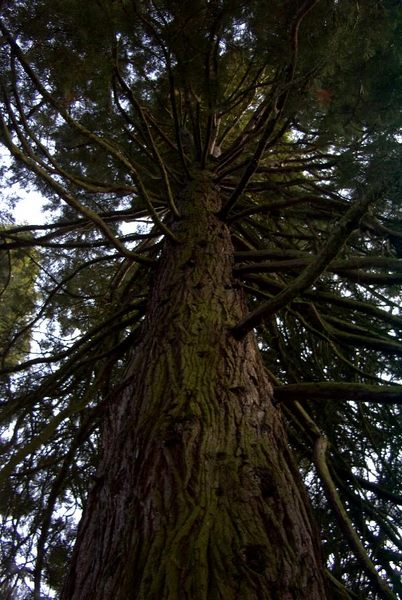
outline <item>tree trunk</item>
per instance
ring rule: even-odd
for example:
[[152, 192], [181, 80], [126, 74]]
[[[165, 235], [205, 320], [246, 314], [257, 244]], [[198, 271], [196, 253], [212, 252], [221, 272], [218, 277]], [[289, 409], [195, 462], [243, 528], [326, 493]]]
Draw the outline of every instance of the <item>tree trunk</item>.
[[219, 207], [219, 194], [206, 175], [200, 174], [190, 183], [177, 201], [183, 216], [173, 227], [181, 243], [167, 242], [155, 278], [141, 345], [136, 348], [125, 389], [111, 402], [103, 437], [103, 455], [80, 527], [70, 570], [62, 596], [63, 600], [262, 600], [327, 599], [318, 542], [305, 491], [291, 457], [279, 410], [272, 405], [272, 393], [253, 334], [240, 341], [231, 336], [230, 328], [245, 315], [243, 296], [233, 276], [233, 249], [228, 228], [216, 216]]

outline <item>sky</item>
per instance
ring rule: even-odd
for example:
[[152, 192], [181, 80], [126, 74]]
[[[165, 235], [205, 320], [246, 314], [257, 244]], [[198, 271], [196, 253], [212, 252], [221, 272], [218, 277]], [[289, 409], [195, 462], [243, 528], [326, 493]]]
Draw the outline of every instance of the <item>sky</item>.
[[[38, 225], [45, 223], [45, 216], [42, 211], [44, 199], [38, 192], [24, 189], [18, 183], [10, 185], [5, 174], [0, 180], [0, 210], [1, 214], [0, 223], [3, 222], [5, 213], [11, 213], [15, 220], [16, 224], [22, 224], [26, 223]], [[0, 146], [0, 167], [9, 167], [12, 161], [6, 149]]]
[[42, 212], [41, 213], [44, 201], [43, 197], [38, 193], [34, 191], [28, 191], [20, 189], [15, 189], [20, 198], [17, 203], [13, 211], [13, 215], [17, 224], [21, 224], [25, 222], [32, 224], [39, 225], [43, 224], [45, 221], [45, 216]]

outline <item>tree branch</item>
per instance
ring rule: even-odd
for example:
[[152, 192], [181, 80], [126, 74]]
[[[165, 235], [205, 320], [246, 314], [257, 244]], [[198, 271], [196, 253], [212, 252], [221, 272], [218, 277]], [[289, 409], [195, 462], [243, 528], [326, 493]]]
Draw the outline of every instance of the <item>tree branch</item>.
[[328, 445], [326, 438], [322, 437], [316, 439], [314, 449], [314, 456], [317, 469], [328, 500], [332, 507], [336, 516], [339, 525], [344, 533], [351, 548], [362, 565], [367, 575], [383, 598], [387, 600], [397, 600], [396, 597], [384, 581], [378, 574], [351, 522], [334, 484], [326, 461], [326, 452]]
[[402, 386], [378, 386], [358, 383], [344, 382], [332, 382], [322, 381], [320, 382], [315, 382], [288, 384], [274, 387], [274, 396], [276, 401], [281, 402], [287, 402], [309, 400], [332, 400], [362, 402], [369, 402], [383, 404], [402, 404]]
[[302, 273], [295, 279], [293, 283], [286, 288], [271, 300], [254, 310], [232, 329], [233, 335], [238, 338], [243, 337], [264, 318], [275, 313], [286, 305], [314, 283], [331, 262], [338, 254], [351, 233], [356, 227], [373, 199], [371, 195], [367, 194], [354, 202], [346, 213], [340, 220], [335, 230], [329, 238], [327, 243], [312, 263], [308, 265]]

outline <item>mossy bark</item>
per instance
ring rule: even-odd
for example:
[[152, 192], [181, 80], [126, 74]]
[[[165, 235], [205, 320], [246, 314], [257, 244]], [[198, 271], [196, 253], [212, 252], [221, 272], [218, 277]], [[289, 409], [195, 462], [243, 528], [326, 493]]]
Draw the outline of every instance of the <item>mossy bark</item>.
[[218, 219], [219, 194], [206, 176], [198, 176], [190, 183], [177, 201], [183, 216], [173, 227], [181, 243], [167, 242], [155, 278], [141, 345], [136, 349], [125, 390], [111, 403], [103, 437], [103, 454], [96, 479], [83, 516], [71, 566], [62, 596], [63, 600], [291, 600], [296, 599], [323, 600], [327, 599], [317, 539], [303, 486], [292, 461], [279, 411], [272, 405], [272, 392], [252, 333], [237, 341], [229, 330], [246, 314], [242, 294], [233, 276], [233, 249], [228, 228]]

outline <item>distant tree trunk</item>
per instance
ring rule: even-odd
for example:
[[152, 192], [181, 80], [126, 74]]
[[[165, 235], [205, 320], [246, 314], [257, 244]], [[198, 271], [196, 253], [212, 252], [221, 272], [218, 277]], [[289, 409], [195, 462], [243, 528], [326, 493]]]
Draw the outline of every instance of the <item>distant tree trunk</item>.
[[318, 541], [305, 492], [291, 457], [279, 410], [272, 405], [272, 392], [252, 333], [240, 342], [232, 337], [230, 329], [245, 313], [244, 300], [233, 276], [233, 249], [228, 228], [215, 216], [219, 206], [219, 194], [206, 176], [199, 176], [187, 187], [178, 201], [183, 218], [176, 222], [174, 230], [181, 242], [166, 244], [155, 279], [141, 344], [135, 351], [126, 388], [111, 402], [103, 437], [103, 455], [80, 527], [70, 570], [62, 596], [63, 600], [265, 600], [325, 600], [328, 596], [325, 589]]

